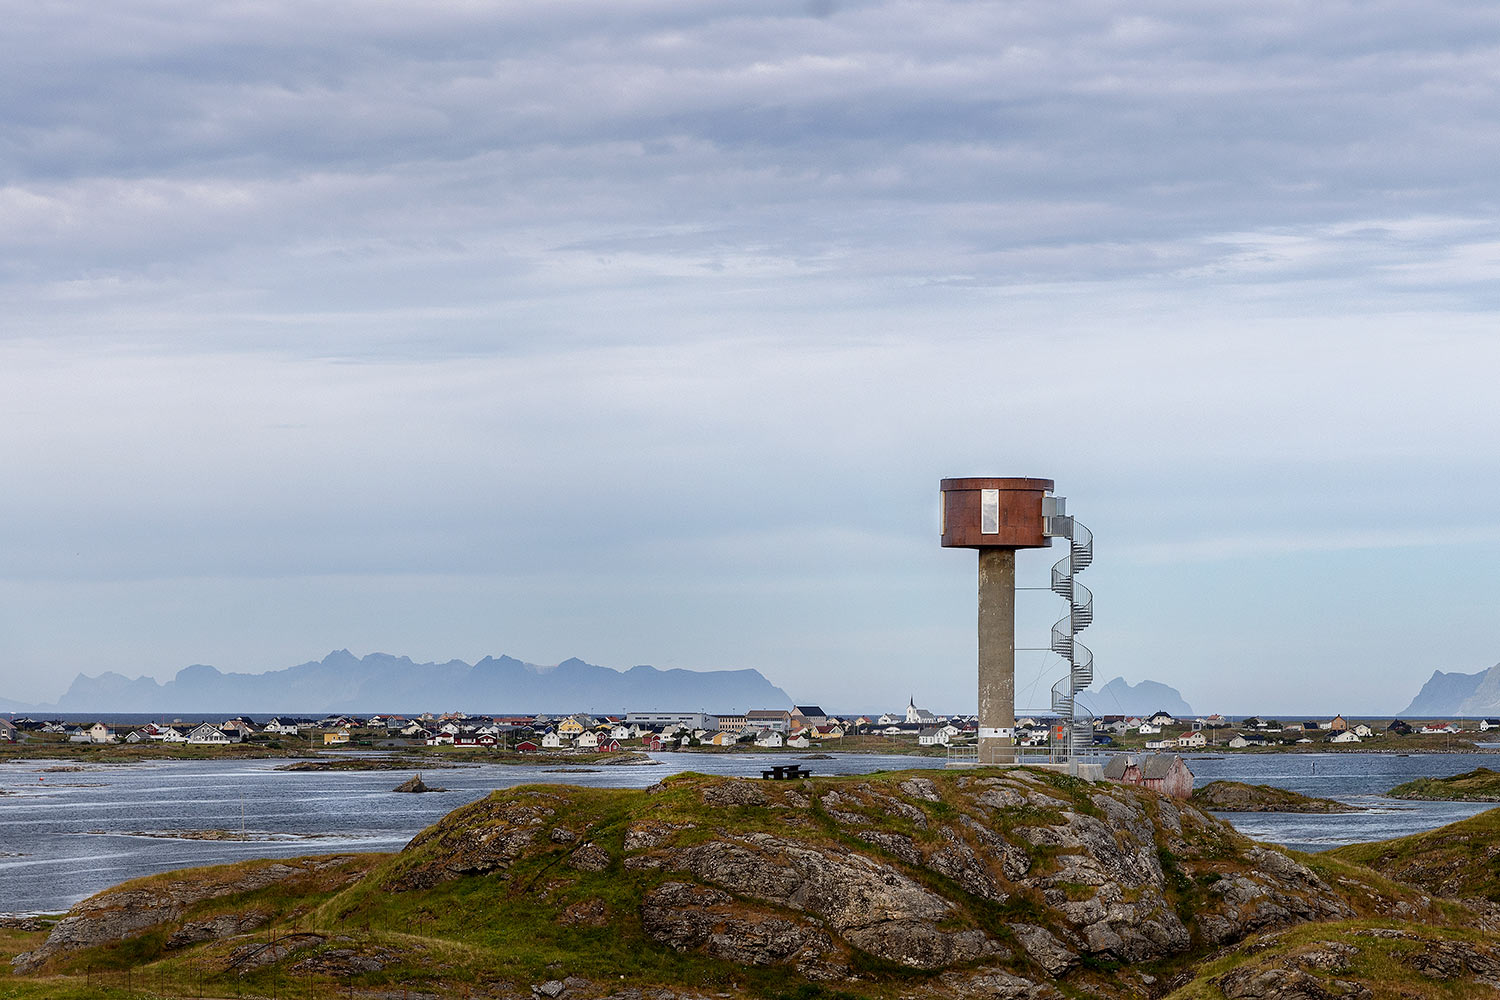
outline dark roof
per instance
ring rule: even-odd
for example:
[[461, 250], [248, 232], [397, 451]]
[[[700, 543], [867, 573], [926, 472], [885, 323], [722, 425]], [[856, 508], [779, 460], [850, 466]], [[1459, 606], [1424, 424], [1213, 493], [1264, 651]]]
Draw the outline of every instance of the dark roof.
[[794, 714], [799, 714], [805, 717], [822, 716], [826, 716], [826, 713], [818, 706], [794, 706]]
[[1106, 778], [1114, 780], [1119, 780], [1123, 778], [1127, 768], [1135, 763], [1135, 759], [1124, 755], [1118, 755], [1111, 758], [1104, 767], [1103, 773]]

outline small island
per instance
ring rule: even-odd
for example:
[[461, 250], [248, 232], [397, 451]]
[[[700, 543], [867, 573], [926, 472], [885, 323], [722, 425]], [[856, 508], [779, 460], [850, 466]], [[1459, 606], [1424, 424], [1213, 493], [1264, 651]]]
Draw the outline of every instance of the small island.
[[1193, 792], [1191, 799], [1193, 804], [1205, 810], [1219, 812], [1263, 812], [1332, 814], [1364, 811], [1363, 807], [1355, 806], [1333, 800], [1309, 796], [1276, 787], [1223, 780], [1207, 783]]
[[1472, 771], [1444, 778], [1421, 778], [1396, 786], [1387, 793], [1390, 797], [1404, 799], [1485, 802], [1500, 802], [1500, 772], [1485, 767], [1481, 767]]

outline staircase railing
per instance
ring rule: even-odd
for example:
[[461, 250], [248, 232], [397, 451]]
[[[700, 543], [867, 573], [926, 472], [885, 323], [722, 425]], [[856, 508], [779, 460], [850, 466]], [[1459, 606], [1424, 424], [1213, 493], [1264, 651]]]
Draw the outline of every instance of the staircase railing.
[[1093, 594], [1075, 578], [1093, 562], [1093, 536], [1090, 530], [1072, 517], [1054, 516], [1048, 519], [1049, 534], [1069, 539], [1069, 552], [1051, 569], [1051, 590], [1069, 603], [1068, 612], [1051, 627], [1050, 649], [1069, 663], [1069, 675], [1053, 686], [1051, 700], [1053, 710], [1063, 721], [1066, 728], [1066, 753], [1075, 757], [1082, 748], [1092, 745], [1092, 714], [1083, 709], [1090, 719], [1085, 723], [1078, 719], [1077, 695], [1094, 683], [1093, 652], [1077, 640], [1077, 634], [1093, 622]]

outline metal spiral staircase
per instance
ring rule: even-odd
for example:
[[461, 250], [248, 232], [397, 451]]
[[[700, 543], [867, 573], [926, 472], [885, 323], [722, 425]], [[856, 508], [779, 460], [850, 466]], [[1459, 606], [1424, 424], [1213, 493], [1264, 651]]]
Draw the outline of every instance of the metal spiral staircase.
[[1063, 750], [1070, 759], [1093, 743], [1093, 715], [1086, 709], [1081, 709], [1088, 718], [1080, 719], [1076, 695], [1093, 684], [1093, 653], [1077, 639], [1077, 634], [1093, 622], [1092, 592], [1076, 579], [1076, 575], [1088, 567], [1093, 561], [1093, 535], [1087, 527], [1063, 513], [1063, 499], [1056, 498], [1054, 512], [1045, 518], [1046, 535], [1069, 539], [1069, 553], [1051, 569], [1051, 590], [1068, 602], [1069, 612], [1052, 626], [1050, 649], [1068, 661], [1070, 674], [1052, 687], [1051, 706], [1065, 728]]

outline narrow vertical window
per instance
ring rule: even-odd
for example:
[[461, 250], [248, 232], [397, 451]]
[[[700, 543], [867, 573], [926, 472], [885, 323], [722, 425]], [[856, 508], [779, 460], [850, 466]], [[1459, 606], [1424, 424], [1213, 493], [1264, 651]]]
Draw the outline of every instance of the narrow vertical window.
[[940, 491], [940, 536], [946, 535], [946, 491]]
[[999, 490], [991, 489], [983, 489], [981, 493], [981, 534], [997, 534], [999, 530]]

